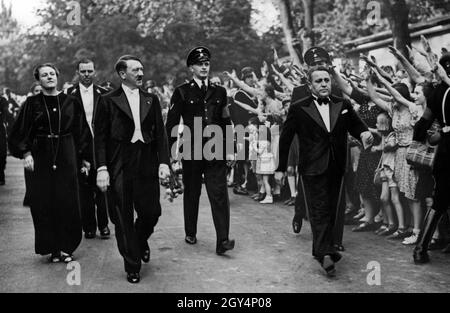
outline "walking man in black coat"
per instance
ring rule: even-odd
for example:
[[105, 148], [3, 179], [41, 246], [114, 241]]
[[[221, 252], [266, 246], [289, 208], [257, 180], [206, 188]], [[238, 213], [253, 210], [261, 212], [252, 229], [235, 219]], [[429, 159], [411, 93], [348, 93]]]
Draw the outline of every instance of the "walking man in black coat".
[[309, 213], [313, 237], [313, 255], [330, 277], [335, 275], [335, 263], [340, 260], [341, 256], [334, 245], [334, 238], [333, 233], [338, 207], [344, 205], [343, 178], [346, 168], [347, 138], [348, 132], [356, 138], [360, 138], [367, 147], [374, 140], [367, 127], [356, 114], [350, 102], [331, 95], [331, 76], [328, 67], [318, 66], [310, 69], [308, 73], [309, 85], [312, 94], [291, 105], [280, 139], [279, 164], [276, 176], [282, 176], [282, 172], [286, 171], [289, 148], [295, 134], [298, 135], [300, 148], [299, 155], [299, 169], [301, 177], [299, 191], [303, 193], [303, 197]]
[[[183, 132], [184, 141], [193, 143], [189, 152], [191, 152], [189, 157], [183, 157], [182, 164], [183, 170], [184, 196], [183, 200], [186, 242], [194, 245], [197, 241], [197, 226], [199, 203], [202, 185], [202, 173], [203, 175], [211, 207], [217, 237], [216, 248], [216, 253], [220, 255], [234, 248], [235, 241], [229, 239], [230, 209], [227, 186], [227, 169], [225, 152], [212, 159], [203, 153], [206, 142], [202, 135], [206, 128], [219, 126], [225, 139], [226, 126], [231, 124], [227, 103], [226, 90], [222, 87], [211, 84], [208, 78], [210, 67], [210, 51], [204, 47], [198, 47], [190, 51], [187, 60], [187, 65], [193, 74], [193, 80], [177, 87], [172, 97], [167, 119], [166, 128], [169, 135], [170, 148], [176, 141], [180, 117], [183, 118], [184, 128], [190, 130], [190, 136]], [[183, 156], [187, 152], [183, 150]]]
[[[100, 101], [95, 126], [95, 143], [97, 170], [97, 185], [104, 193], [110, 185], [114, 205], [109, 206], [111, 220], [114, 224], [119, 251], [123, 257], [128, 281], [132, 283], [138, 283], [140, 279], [141, 260], [148, 264], [150, 260], [150, 249], [148, 241], [161, 214], [160, 198], [160, 186], [158, 178], [166, 180], [170, 175], [169, 164], [169, 153], [166, 134], [163, 122], [160, 103], [156, 95], [147, 93], [141, 90], [143, 82], [144, 68], [141, 61], [135, 56], [127, 55], [121, 57], [117, 62], [115, 68], [122, 82], [120, 87], [105, 96], [105, 101]], [[134, 222], [134, 209], [137, 213], [137, 218]]]
[[[89, 171], [80, 175], [79, 183], [80, 185], [80, 200], [82, 224], [85, 238], [90, 239], [95, 238], [96, 234], [96, 228], [98, 227], [102, 240], [110, 237], [110, 232], [108, 225], [108, 217], [106, 205], [106, 199], [107, 193], [102, 193], [96, 185], [96, 178], [97, 174], [95, 161], [94, 157], [94, 163]], [[96, 115], [101, 94], [106, 94], [106, 90], [92, 83], [95, 76], [95, 65], [93, 61], [88, 59], [81, 59], [77, 65], [77, 73], [79, 77], [79, 83], [68, 89], [67, 94], [77, 97], [82, 104], [87, 124], [89, 125], [90, 135], [87, 139], [94, 155], [94, 128]]]

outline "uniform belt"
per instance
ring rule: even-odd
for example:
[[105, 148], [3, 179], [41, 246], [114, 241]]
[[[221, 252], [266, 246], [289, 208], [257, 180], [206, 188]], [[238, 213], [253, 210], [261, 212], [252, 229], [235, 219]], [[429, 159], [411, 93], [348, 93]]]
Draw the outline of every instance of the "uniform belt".
[[442, 128], [442, 132], [445, 133], [450, 133], [450, 126], [446, 126]]

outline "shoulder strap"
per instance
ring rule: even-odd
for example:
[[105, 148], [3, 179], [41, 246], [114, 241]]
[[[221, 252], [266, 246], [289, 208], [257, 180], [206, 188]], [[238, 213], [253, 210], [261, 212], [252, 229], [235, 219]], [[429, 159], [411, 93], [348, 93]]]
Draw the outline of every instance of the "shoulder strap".
[[450, 86], [446, 91], [443, 97], [442, 104], [442, 108], [443, 122], [446, 127], [447, 125], [445, 115], [445, 104], [447, 96], [450, 90]]

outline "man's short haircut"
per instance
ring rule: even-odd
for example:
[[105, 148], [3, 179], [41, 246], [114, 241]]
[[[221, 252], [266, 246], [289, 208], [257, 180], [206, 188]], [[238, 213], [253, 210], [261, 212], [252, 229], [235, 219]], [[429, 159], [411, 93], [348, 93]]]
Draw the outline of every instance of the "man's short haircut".
[[59, 74], [60, 74], [58, 69], [54, 64], [50, 63], [43, 63], [36, 66], [33, 72], [34, 78], [37, 80], [39, 80], [39, 70], [44, 67], [49, 67], [55, 70], [57, 78], [58, 76], [59, 78]]
[[331, 74], [329, 70], [326, 66], [320, 65], [316, 65], [318, 66], [314, 66], [309, 69], [307, 74], [309, 82], [311, 82], [311, 78], [313, 73], [317, 71], [324, 71], [330, 74], [331, 77]]
[[84, 59], [80, 59], [77, 64], [76, 70], [80, 70], [79, 69], [80, 64], [85, 64], [92, 63], [94, 66], [95, 69], [95, 65], [94, 61], [88, 58], [82, 58]]
[[121, 71], [126, 71], [127, 67], [127, 61], [132, 60], [139, 61], [142, 65], [142, 61], [137, 57], [132, 55], [124, 55], [119, 58], [115, 65], [115, 69], [118, 74], [120, 74]]

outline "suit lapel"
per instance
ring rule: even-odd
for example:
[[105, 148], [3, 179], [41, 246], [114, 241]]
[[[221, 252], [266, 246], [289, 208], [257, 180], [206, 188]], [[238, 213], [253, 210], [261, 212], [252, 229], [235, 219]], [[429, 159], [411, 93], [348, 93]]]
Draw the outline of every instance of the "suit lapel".
[[190, 85], [191, 89], [195, 91], [196, 95], [200, 97], [201, 93], [201, 89], [200, 88], [197, 84], [193, 78], [190, 83]]
[[121, 87], [120, 90], [121, 91], [119, 95], [115, 97], [112, 97], [111, 99], [132, 121], [133, 119], [132, 112], [125, 93]]
[[70, 94], [73, 96], [78, 97], [76, 98], [80, 99], [80, 101], [82, 101], [80, 89], [79, 85], [76, 85], [73, 90], [72, 90]]
[[214, 85], [209, 82], [207, 91], [205, 97], [205, 101], [207, 101], [213, 94], [216, 88], [215, 85]]
[[315, 105], [313, 101], [313, 99], [311, 96], [311, 100], [310, 100], [308, 105], [302, 105], [301, 107], [313, 120], [327, 132], [329, 132], [328, 131], [320, 114]]
[[330, 106], [330, 132], [332, 132], [336, 124], [337, 120], [339, 117], [342, 107], [343, 104], [342, 101], [340, 101], [336, 103], [330, 103], [329, 108]]
[[146, 97], [142, 91], [139, 91], [140, 95], [140, 119], [141, 125], [149, 112], [152, 105], [152, 98], [150, 97]]
[[100, 90], [94, 85], [93, 87], [94, 93], [94, 97], [93, 112], [93, 116], [92, 118], [94, 122], [98, 105], [98, 102], [100, 98], [101, 94]]

